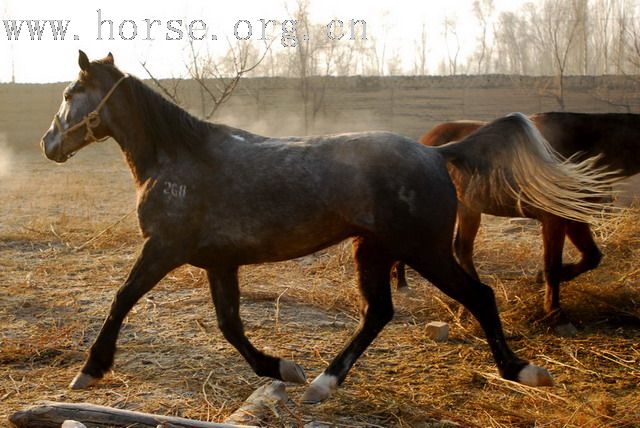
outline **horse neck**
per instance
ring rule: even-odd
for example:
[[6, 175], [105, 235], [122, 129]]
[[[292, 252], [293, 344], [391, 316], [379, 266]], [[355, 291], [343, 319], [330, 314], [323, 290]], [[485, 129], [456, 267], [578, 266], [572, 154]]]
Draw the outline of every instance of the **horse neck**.
[[[140, 100], [140, 96], [130, 90], [117, 102], [117, 108], [110, 110], [111, 121], [110, 125], [113, 137], [118, 143], [123, 153], [138, 187], [144, 183], [158, 171], [161, 164], [170, 158], [156, 142], [151, 140], [147, 127], [154, 125], [144, 118], [142, 113], [143, 107]], [[156, 117], [155, 121], [168, 120], [162, 117]], [[157, 115], [162, 116], [162, 112]]]
[[119, 145], [122, 151], [133, 176], [136, 186], [140, 186], [152, 176], [157, 169], [159, 162], [160, 154], [154, 146], [152, 141], [147, 141], [147, 135], [142, 127], [144, 125], [135, 120], [134, 112], [127, 112], [120, 109], [119, 114], [121, 118], [115, 120], [115, 124], [111, 125], [113, 137]]

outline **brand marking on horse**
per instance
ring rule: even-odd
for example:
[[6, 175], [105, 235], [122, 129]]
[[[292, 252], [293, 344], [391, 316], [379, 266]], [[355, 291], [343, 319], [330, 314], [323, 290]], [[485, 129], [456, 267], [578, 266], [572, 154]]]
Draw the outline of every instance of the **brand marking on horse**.
[[404, 186], [401, 186], [398, 193], [398, 197], [400, 201], [405, 202], [408, 206], [412, 213], [414, 209], [414, 205], [416, 196], [415, 191], [408, 189]]
[[186, 198], [187, 190], [187, 186], [183, 184], [165, 181], [164, 184], [164, 188], [163, 193], [173, 198], [181, 199], [182, 200]]

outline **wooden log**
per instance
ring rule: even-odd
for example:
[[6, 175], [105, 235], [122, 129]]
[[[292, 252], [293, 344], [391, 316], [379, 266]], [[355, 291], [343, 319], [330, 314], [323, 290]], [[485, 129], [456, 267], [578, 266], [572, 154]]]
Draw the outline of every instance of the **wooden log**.
[[279, 417], [279, 404], [285, 403], [288, 399], [285, 389], [285, 384], [280, 381], [275, 381], [257, 389], [245, 400], [244, 404], [227, 418], [225, 419], [225, 423], [244, 425], [261, 425], [270, 417], [274, 416]]
[[135, 426], [139, 428], [155, 428], [161, 426], [176, 428], [238, 428], [238, 425], [233, 425], [226, 423], [215, 423], [193, 420], [184, 418], [158, 415], [132, 411], [85, 403], [67, 403], [45, 402], [46, 403], [17, 412], [10, 416], [10, 422], [17, 428], [60, 428], [64, 421], [69, 420], [78, 421], [90, 427], [122, 427]]

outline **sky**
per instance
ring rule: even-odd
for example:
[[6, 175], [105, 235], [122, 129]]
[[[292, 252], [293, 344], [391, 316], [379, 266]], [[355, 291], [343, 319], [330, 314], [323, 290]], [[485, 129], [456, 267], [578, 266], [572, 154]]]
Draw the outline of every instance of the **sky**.
[[[17, 82], [51, 82], [72, 80], [76, 77], [78, 48], [84, 50], [91, 59], [102, 57], [109, 51], [113, 53], [120, 68], [135, 75], [147, 77], [140, 64], [144, 61], [157, 77], [182, 77], [186, 75], [184, 63], [187, 57], [187, 33], [181, 36], [171, 27], [180, 27], [176, 20], [182, 20], [188, 24], [193, 22], [193, 35], [206, 38], [209, 50], [220, 53], [227, 48], [226, 38], [234, 39], [234, 27], [239, 21], [238, 36], [247, 37], [248, 21], [252, 30], [251, 40], [260, 43], [262, 20], [276, 20], [280, 22], [291, 18], [295, 5], [293, 0], [266, 0], [236, 0], [223, 2], [206, 0], [171, 2], [120, 0], [87, 0], [80, 2], [60, 2], [25, 0], [0, 0], [0, 82], [10, 82], [13, 74]], [[310, 15], [313, 22], [328, 23], [335, 18], [347, 23], [352, 19], [365, 20], [367, 24], [367, 34], [385, 42], [389, 51], [397, 49], [406, 69], [413, 63], [414, 45], [424, 22], [429, 35], [429, 67], [432, 72], [436, 71], [437, 64], [445, 53], [443, 35], [443, 22], [446, 17], [455, 18], [464, 56], [474, 49], [479, 27], [472, 13], [472, 0], [421, 1], [397, 0], [393, 2], [386, 0], [348, 1], [340, 0], [310, 0]], [[44, 24], [44, 30], [39, 41], [37, 35], [31, 40], [28, 26], [23, 22], [18, 40], [8, 40], [7, 26], [11, 27], [13, 19], [18, 26], [21, 20], [62, 20], [67, 29], [64, 40], [54, 40], [49, 23]], [[497, 11], [517, 9], [527, 0], [494, 0]], [[113, 21], [113, 39], [110, 39], [110, 22], [98, 26], [99, 20]], [[206, 35], [199, 29], [203, 22], [208, 28]], [[340, 43], [351, 43], [346, 39]]]

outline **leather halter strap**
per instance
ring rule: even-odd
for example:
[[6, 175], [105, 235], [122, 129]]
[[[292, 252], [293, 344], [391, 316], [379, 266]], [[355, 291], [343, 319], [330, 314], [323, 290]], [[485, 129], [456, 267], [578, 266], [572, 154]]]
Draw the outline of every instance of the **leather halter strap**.
[[86, 133], [84, 139], [84, 141], [88, 143], [107, 140], [108, 136], [101, 139], [96, 138], [93, 133], [93, 129], [97, 128], [101, 122], [99, 114], [101, 110], [120, 84], [122, 82], [130, 75], [124, 74], [111, 88], [105, 95], [95, 109], [87, 114], [81, 121], [65, 129], [63, 128], [57, 113], [54, 117], [54, 123], [61, 135], [61, 146], [69, 134], [83, 127], [86, 127]]

